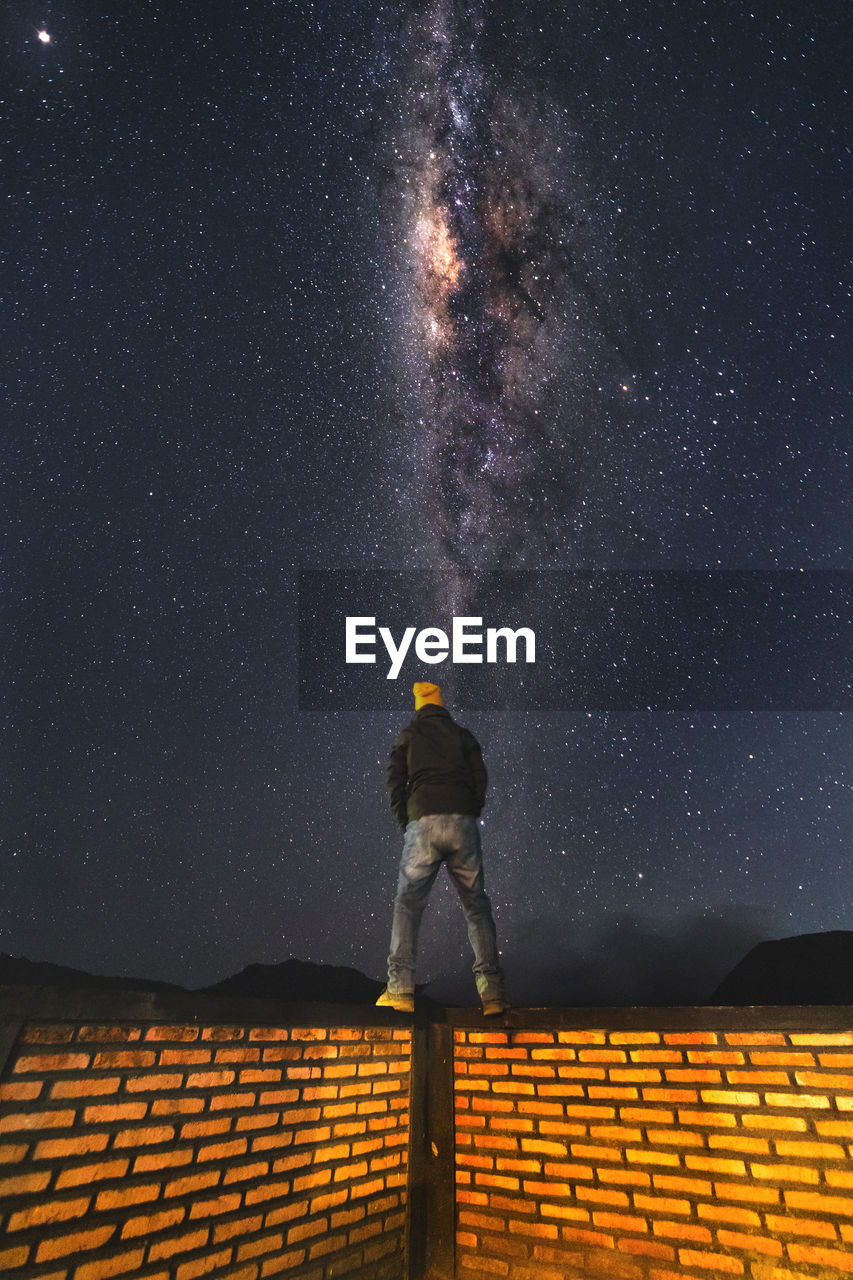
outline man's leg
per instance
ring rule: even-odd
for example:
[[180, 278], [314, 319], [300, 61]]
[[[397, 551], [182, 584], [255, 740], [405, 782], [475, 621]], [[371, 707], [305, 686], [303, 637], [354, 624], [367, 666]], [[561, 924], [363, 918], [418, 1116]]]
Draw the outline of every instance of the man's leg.
[[440, 857], [432, 845], [426, 818], [409, 823], [406, 829], [399, 871], [392, 925], [390, 953], [388, 957], [388, 994], [409, 994], [414, 992], [418, 934], [421, 917], [440, 866]]
[[479, 826], [476, 818], [469, 815], [444, 815], [445, 826], [442, 841], [453, 847], [446, 857], [448, 870], [458, 891], [466, 920], [469, 938], [475, 957], [473, 966], [478, 992], [483, 1002], [505, 1003], [503, 975], [499, 962], [495, 927], [489, 900], [484, 890], [484, 881]]

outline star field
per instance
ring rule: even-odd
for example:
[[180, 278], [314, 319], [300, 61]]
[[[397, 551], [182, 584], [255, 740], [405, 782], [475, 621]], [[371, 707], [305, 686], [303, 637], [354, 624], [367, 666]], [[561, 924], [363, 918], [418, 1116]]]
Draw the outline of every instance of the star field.
[[[393, 710], [356, 711], [342, 663], [333, 712], [298, 707], [298, 572], [305, 569], [443, 574], [434, 606], [448, 616], [487, 569], [850, 570], [849, 36], [839, 3], [557, 5], [212, 3], [200, 14], [165, 5], [32, 8], [15, 0], [0, 20], [4, 262], [5, 688], [2, 950], [59, 964], [203, 985], [253, 963], [297, 958], [355, 966], [378, 978], [384, 967], [400, 840], [383, 792], [386, 751], [412, 709], [408, 667]], [[482, 821], [486, 877], [514, 1002], [702, 999], [756, 940], [849, 927], [850, 719], [844, 712], [476, 711], [453, 707], [453, 673], [440, 671], [448, 704], [481, 740], [492, 783]], [[473, 999], [462, 916], [444, 884], [425, 914], [419, 976], [439, 998]]]

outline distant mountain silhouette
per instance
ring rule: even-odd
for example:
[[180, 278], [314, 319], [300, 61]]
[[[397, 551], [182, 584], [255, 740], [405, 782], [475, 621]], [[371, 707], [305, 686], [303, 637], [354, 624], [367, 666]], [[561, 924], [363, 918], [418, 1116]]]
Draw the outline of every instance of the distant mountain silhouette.
[[369, 978], [354, 968], [325, 965], [290, 959], [278, 965], [251, 964], [239, 973], [203, 989], [207, 992], [226, 995], [278, 999], [286, 1002], [364, 1004], [374, 1004], [384, 984]]
[[[316, 964], [290, 959], [278, 965], [251, 964], [239, 973], [199, 990], [199, 994], [210, 994], [279, 1000], [285, 1003], [373, 1004], [384, 985], [351, 968]], [[142, 978], [102, 976], [72, 968], [0, 953], [0, 985], [185, 993], [188, 989], [172, 983]]]
[[712, 1005], [789, 1005], [853, 1004], [853, 931], [831, 931], [763, 942], [754, 947], [717, 987], [709, 1001]]
[[17, 957], [0, 952], [0, 984], [9, 985], [116, 990], [180, 992], [187, 990], [176, 984], [151, 979], [97, 975], [70, 967], [43, 962], [35, 962], [23, 957]]

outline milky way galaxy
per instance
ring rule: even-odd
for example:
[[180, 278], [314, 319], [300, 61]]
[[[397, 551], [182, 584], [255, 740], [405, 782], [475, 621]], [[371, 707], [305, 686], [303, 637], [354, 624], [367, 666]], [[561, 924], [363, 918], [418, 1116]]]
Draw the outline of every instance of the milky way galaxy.
[[564, 112], [505, 68], [498, 74], [483, 53], [486, 23], [478, 7], [439, 0], [409, 22], [401, 42], [402, 79], [390, 146], [399, 292], [402, 298], [399, 340], [416, 429], [412, 431], [413, 485], [408, 497], [438, 540], [443, 567], [453, 579], [497, 567], [534, 567], [561, 546], [571, 517], [586, 432], [593, 412], [591, 369], [605, 346], [598, 302], [583, 263], [589, 234], [573, 174], [570, 131]]

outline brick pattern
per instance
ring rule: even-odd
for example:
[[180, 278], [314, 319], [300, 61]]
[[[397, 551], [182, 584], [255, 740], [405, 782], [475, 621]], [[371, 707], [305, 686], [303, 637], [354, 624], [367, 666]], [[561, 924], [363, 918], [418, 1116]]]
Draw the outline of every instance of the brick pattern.
[[699, 1031], [459, 1031], [455, 1032], [457, 1199], [457, 1275], [465, 1278], [507, 1276], [515, 1280], [564, 1280], [568, 1277], [622, 1277], [626, 1280], [695, 1280], [742, 1275], [758, 1280], [839, 1280], [853, 1276], [853, 1033]]
[[329, 1280], [334, 1276], [398, 1277], [402, 1276], [408, 1141], [410, 1032], [389, 1027], [284, 1027], [175, 1025], [30, 1025], [24, 1028], [0, 1085], [0, 1273], [38, 1280], [196, 1280], [257, 1280], [282, 1274], [297, 1280]]

